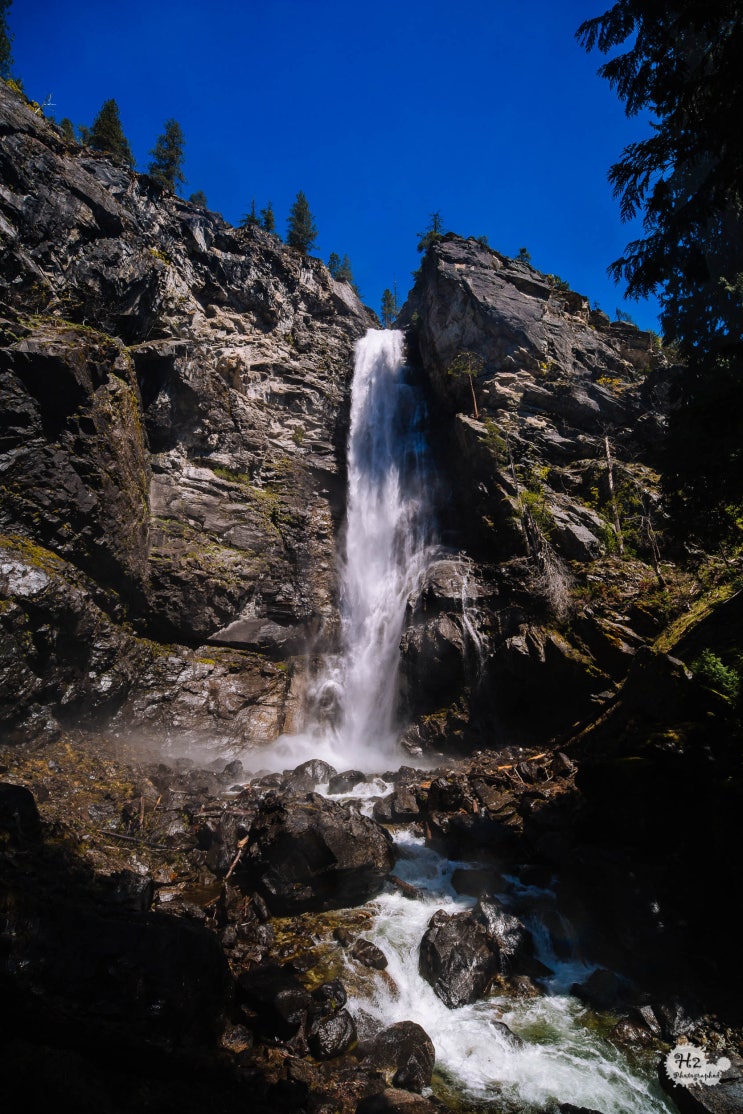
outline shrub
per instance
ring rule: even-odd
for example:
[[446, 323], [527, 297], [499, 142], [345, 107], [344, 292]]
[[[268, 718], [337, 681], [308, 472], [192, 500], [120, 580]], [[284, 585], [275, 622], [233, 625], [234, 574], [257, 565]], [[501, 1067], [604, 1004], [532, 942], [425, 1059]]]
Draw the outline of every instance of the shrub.
[[720, 694], [732, 700], [737, 699], [741, 686], [741, 677], [736, 669], [725, 665], [721, 659], [709, 649], [705, 649], [692, 664], [691, 668], [695, 675], [708, 687]]

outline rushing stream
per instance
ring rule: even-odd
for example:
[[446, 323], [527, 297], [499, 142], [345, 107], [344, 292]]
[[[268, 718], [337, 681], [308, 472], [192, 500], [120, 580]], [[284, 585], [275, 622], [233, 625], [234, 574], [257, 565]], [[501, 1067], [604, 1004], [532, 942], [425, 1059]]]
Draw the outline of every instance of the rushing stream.
[[[458, 912], [473, 906], [474, 899], [458, 894], [451, 882], [454, 869], [466, 865], [444, 859], [411, 830], [398, 829], [395, 837], [400, 857], [395, 872], [412, 889], [381, 894], [370, 906], [374, 914], [373, 938], [390, 962], [384, 974], [369, 972], [365, 991], [352, 1000], [360, 1030], [371, 1018], [377, 1029], [405, 1019], [419, 1022], [430, 1036], [437, 1051], [436, 1089], [469, 1110], [546, 1111], [566, 1102], [606, 1114], [659, 1114], [675, 1109], [656, 1084], [654, 1058], [631, 1057], [606, 1038], [613, 1020], [595, 1015], [568, 992], [573, 983], [587, 977], [593, 968], [575, 954], [555, 953], [547, 923], [559, 917], [552, 891], [522, 884], [517, 877], [506, 877], [497, 898], [533, 932], [538, 957], [551, 972], [535, 996], [490, 995], [471, 1005], [449, 1010], [418, 972], [418, 946], [436, 909]], [[281, 741], [271, 756], [280, 766], [319, 757], [342, 770], [352, 768], [378, 773], [410, 759], [396, 748], [397, 678], [400, 642], [409, 600], [416, 594], [436, 546], [430, 493], [434, 479], [425, 437], [425, 405], [402, 360], [403, 335], [393, 331], [371, 331], [357, 346], [348, 455], [348, 504], [341, 586], [342, 645], [340, 654], [329, 657], [313, 689], [314, 720], [305, 734]], [[485, 649], [467, 616], [467, 570], [462, 581], [462, 622], [480, 662]], [[379, 780], [357, 787], [356, 807], [370, 809], [369, 794], [381, 790]], [[510, 1038], [504, 1024], [521, 1040]]]

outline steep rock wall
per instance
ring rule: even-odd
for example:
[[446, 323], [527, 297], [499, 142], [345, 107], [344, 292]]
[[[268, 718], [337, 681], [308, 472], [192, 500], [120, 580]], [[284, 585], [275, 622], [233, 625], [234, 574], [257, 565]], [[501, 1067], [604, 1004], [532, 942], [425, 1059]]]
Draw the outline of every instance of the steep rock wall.
[[[320, 634], [331, 643], [336, 629], [335, 530], [343, 506], [342, 463], [354, 342], [375, 321], [349, 284], [334, 281], [320, 260], [304, 257], [261, 229], [234, 230], [217, 215], [167, 194], [151, 179], [65, 140], [58, 131], [0, 85], [0, 255], [1, 477], [0, 524], [10, 576], [3, 583], [7, 608], [27, 609], [29, 598], [15, 599], [13, 567], [21, 552], [47, 576], [58, 594], [81, 592], [113, 631], [125, 620], [142, 645], [180, 644], [177, 659], [210, 642], [209, 661], [225, 661], [224, 676], [247, 671], [252, 698], [277, 705], [275, 670], [261, 683], [268, 659], [284, 663], [281, 704], [257, 733], [257, 742], [272, 738], [299, 711], [288, 681], [295, 655]], [[77, 680], [64, 677], [18, 642], [23, 666], [37, 676], [36, 698], [8, 700], [1, 715], [15, 730], [41, 714], [65, 719], [64, 707], [92, 713], [98, 705], [86, 688], [96, 649], [81, 638]], [[168, 729], [164, 707], [189, 686], [191, 677], [132, 667], [118, 696], [119, 717]], [[62, 614], [44, 593], [35, 597], [36, 621], [61, 634]], [[225, 731], [202, 693], [193, 697], [192, 726]]]
[[445, 585], [435, 571], [405, 635], [403, 674], [419, 723], [410, 738], [427, 742], [459, 737], [464, 747], [522, 736], [543, 738], [598, 710], [625, 676], [637, 648], [659, 631], [664, 617], [644, 602], [662, 589], [659, 542], [663, 519], [655, 467], [673, 391], [674, 374], [655, 337], [589, 308], [588, 301], [556, 280], [476, 242], [448, 235], [429, 249], [400, 321], [407, 330], [409, 354], [428, 382], [434, 421], [434, 437], [448, 488], [441, 511], [451, 549]]

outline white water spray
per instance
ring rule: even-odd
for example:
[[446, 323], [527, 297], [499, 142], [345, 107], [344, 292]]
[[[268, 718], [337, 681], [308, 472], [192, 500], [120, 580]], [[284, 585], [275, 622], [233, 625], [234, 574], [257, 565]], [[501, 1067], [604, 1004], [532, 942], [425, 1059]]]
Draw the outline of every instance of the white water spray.
[[344, 556], [341, 568], [342, 651], [334, 658], [328, 657], [312, 693], [316, 721], [307, 735], [280, 741], [270, 757], [288, 761], [317, 756], [341, 768], [352, 766], [368, 771], [378, 770], [401, 757], [396, 747], [397, 682], [401, 639], [409, 600], [418, 592], [432, 554], [433, 530], [430, 496], [433, 480], [425, 434], [425, 406], [420, 391], [412, 384], [403, 357], [403, 333], [371, 330], [357, 343], [348, 452], [348, 496]]

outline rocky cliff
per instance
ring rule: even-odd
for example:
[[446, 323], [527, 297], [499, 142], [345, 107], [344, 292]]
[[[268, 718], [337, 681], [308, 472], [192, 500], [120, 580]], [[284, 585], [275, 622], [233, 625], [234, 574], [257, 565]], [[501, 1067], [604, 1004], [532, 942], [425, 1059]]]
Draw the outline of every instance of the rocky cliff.
[[[670, 565], [660, 569], [663, 517], [655, 468], [673, 386], [673, 370], [654, 336], [627, 324], [615, 323], [559, 280], [474, 241], [448, 235], [430, 247], [401, 319], [408, 331], [410, 357], [429, 385], [436, 443], [448, 487], [441, 514], [452, 550], [433, 571], [420, 609], [412, 616], [405, 642], [404, 669], [409, 697], [422, 717], [413, 734], [424, 741], [455, 736], [490, 745], [502, 737], [548, 735], [597, 710], [622, 681], [638, 648], [655, 637], [668, 617]], [[451, 686], [453, 660], [459, 662], [458, 686]]]
[[259, 228], [235, 231], [218, 216], [165, 193], [155, 182], [92, 151], [66, 144], [56, 128], [31, 111], [2, 84], [0, 91], [0, 177], [2, 393], [1, 495], [3, 626], [1, 723], [26, 735], [87, 721], [162, 732], [205, 729], [211, 736], [259, 743], [274, 738], [299, 710], [293, 658], [321, 632], [331, 642], [336, 624], [335, 529], [344, 504], [340, 482], [353, 343], [374, 321], [349, 284], [335, 282], [319, 260], [305, 258]]

